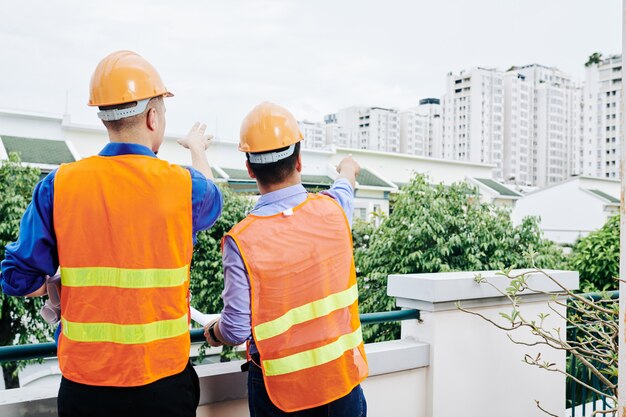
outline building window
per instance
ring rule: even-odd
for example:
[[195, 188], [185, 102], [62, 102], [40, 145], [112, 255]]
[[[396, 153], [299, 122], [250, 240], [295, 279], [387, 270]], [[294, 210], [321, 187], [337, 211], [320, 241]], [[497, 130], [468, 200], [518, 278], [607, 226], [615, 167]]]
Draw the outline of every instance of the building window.
[[355, 208], [354, 211], [354, 217], [362, 220], [365, 221], [367, 220], [367, 213], [366, 208]]

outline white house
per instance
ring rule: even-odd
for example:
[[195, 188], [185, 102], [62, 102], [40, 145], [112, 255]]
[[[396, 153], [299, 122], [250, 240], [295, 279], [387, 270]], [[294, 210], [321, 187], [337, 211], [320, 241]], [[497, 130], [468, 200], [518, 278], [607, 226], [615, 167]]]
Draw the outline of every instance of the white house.
[[529, 215], [540, 217], [540, 226], [546, 237], [558, 243], [565, 244], [573, 244], [577, 238], [584, 236], [599, 228], [606, 222], [607, 218], [619, 212], [620, 200], [620, 184], [618, 180], [587, 177], [575, 177], [571, 179], [552, 186], [529, 193], [517, 201], [512, 213], [514, 223], [519, 224], [522, 218]]
[[511, 208], [515, 206], [516, 203], [523, 195], [508, 186], [490, 178], [468, 177], [466, 179], [468, 183], [478, 188], [482, 202], [491, 203], [497, 205]]

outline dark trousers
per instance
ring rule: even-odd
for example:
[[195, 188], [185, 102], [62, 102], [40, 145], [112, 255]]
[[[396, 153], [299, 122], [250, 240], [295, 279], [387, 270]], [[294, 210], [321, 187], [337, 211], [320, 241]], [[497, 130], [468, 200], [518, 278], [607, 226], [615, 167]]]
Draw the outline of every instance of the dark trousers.
[[367, 414], [367, 406], [361, 386], [357, 385], [350, 393], [343, 397], [328, 404], [314, 408], [291, 413], [286, 413], [275, 406], [271, 401], [267, 393], [262, 374], [262, 370], [252, 362], [250, 362], [248, 380], [248, 394], [250, 414], [251, 417], [273, 417], [277, 416], [310, 417], [365, 417]]
[[184, 371], [143, 386], [126, 388], [93, 386], [81, 384], [62, 378], [57, 403], [59, 417], [123, 417], [148, 416], [152, 417], [167, 416], [195, 417], [199, 399], [199, 381], [196, 372], [189, 363]]

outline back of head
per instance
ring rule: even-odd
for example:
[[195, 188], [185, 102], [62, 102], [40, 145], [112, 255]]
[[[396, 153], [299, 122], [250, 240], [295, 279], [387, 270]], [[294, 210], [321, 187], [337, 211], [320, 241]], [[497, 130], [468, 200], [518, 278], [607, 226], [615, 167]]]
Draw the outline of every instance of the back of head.
[[167, 89], [155, 68], [146, 60], [135, 52], [127, 51], [118, 51], [112, 53], [100, 61], [91, 77], [89, 106], [99, 106], [98, 116], [103, 122], [109, 131], [119, 132], [133, 128], [143, 119], [139, 116], [146, 113], [152, 108], [158, 108], [163, 105], [162, 98], [174, 96]]
[[267, 185], [279, 184], [287, 179], [294, 172], [300, 149], [300, 141], [304, 139], [295, 118], [289, 111], [282, 107], [273, 103], [263, 102], [255, 107], [246, 117], [241, 125], [239, 150], [245, 152], [250, 167], [259, 183]]

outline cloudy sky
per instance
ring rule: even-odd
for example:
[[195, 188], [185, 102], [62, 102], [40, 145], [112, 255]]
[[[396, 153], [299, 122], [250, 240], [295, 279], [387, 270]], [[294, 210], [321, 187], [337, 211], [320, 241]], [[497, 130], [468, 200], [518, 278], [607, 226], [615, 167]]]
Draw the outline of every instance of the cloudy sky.
[[555, 66], [583, 80], [585, 59], [594, 51], [610, 54], [621, 52], [621, 0], [606, 0], [239, 0], [217, 1], [108, 0], [96, 2], [80, 0], [34, 1], [0, 1], [0, 107], [35, 111], [62, 115], [67, 106], [73, 122], [97, 125], [96, 111], [87, 107], [89, 77], [99, 60], [114, 50], [133, 49], [153, 63], [175, 97], [167, 101], [169, 133], [185, 132], [197, 120], [204, 121], [225, 140], [237, 140], [240, 122], [250, 108], [262, 100], [271, 100], [290, 108], [298, 119], [321, 120], [324, 114], [355, 103], [400, 108], [414, 106], [419, 98], [443, 95], [446, 73], [476, 66], [505, 68], [532, 63]]

